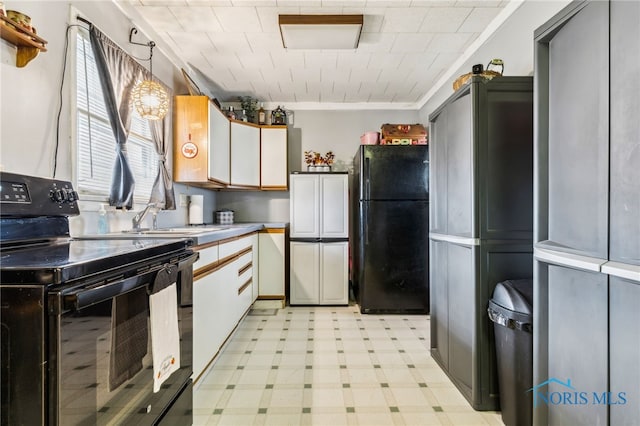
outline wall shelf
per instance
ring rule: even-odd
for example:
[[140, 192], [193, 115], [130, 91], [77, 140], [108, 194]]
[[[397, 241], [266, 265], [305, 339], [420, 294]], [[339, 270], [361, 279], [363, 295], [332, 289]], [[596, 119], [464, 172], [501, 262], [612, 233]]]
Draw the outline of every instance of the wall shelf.
[[46, 52], [46, 47], [47, 41], [32, 32], [25, 29], [21, 28], [4, 16], [0, 15], [0, 37], [10, 43], [17, 47], [16, 62], [16, 67], [24, 67], [41, 52]]

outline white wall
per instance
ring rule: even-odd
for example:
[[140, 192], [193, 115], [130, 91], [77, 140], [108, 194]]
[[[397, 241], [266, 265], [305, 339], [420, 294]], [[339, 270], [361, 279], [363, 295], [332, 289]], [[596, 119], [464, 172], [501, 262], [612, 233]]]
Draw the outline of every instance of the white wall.
[[[327, 151], [333, 151], [336, 161], [334, 171], [347, 171], [351, 166], [353, 158], [360, 144], [360, 136], [367, 131], [379, 131], [382, 124], [390, 123], [418, 123], [418, 112], [414, 110], [401, 111], [395, 110], [345, 111], [301, 110], [294, 112], [294, 124], [288, 127], [288, 158], [290, 171], [298, 171], [307, 169], [304, 163], [304, 151], [311, 150], [325, 155]], [[289, 193], [280, 191], [242, 191], [230, 192], [220, 191], [217, 195], [217, 209], [227, 208], [234, 210], [236, 222], [289, 222]]]
[[[4, 3], [28, 14], [41, 37], [48, 41], [47, 52], [41, 53], [24, 68], [15, 67], [15, 47], [0, 39], [0, 163], [2, 170], [35, 176], [52, 177], [57, 130], [59, 133], [56, 178], [71, 180], [73, 175], [73, 138], [71, 94], [73, 89], [73, 62], [70, 56], [67, 65], [67, 73], [62, 91], [62, 105], [59, 128], [55, 122], [60, 105], [60, 97], [63, 63], [65, 56], [65, 37], [70, 17], [79, 14], [90, 21], [120, 46], [131, 54], [140, 57], [148, 54], [148, 50], [129, 44], [128, 39], [132, 23], [112, 1], [18, 1]], [[174, 90], [174, 94], [187, 93], [180, 69], [172, 65], [163, 53], [160, 43], [154, 51], [154, 75]], [[71, 221], [73, 235], [97, 231], [97, 212], [100, 202], [80, 201], [81, 216]], [[173, 226], [186, 223], [187, 215], [186, 207], [179, 207], [174, 211], [162, 211], [158, 217], [160, 225]], [[112, 230], [126, 229], [130, 227], [133, 212], [118, 212], [110, 211], [109, 216]], [[206, 194], [206, 205], [212, 210], [215, 204], [215, 193], [176, 185], [176, 197], [181, 193], [189, 194], [200, 193]], [[145, 41], [144, 28], [139, 28], [138, 41]], [[148, 62], [141, 63], [148, 68]], [[72, 13], [71, 6], [77, 11]], [[172, 134], [169, 128], [168, 137]]]
[[418, 110], [324, 111], [301, 110], [294, 113], [294, 129], [300, 129], [300, 140], [291, 140], [289, 149], [294, 151], [299, 150], [299, 163], [290, 157], [290, 170], [304, 170], [306, 166], [303, 160], [305, 151], [309, 150], [318, 152], [324, 155], [327, 151], [331, 151], [335, 154], [336, 166], [335, 171], [344, 171], [348, 169], [360, 144], [360, 136], [367, 131], [380, 131], [381, 125], [389, 123], [397, 123], [414, 124], [419, 122]]
[[[234, 211], [234, 218], [235, 222], [289, 222], [289, 191], [220, 191], [217, 195], [216, 201], [218, 209], [230, 209]], [[207, 213], [205, 213], [205, 219], [207, 219]]]
[[449, 75], [443, 78], [443, 86], [432, 94], [420, 111], [420, 121], [428, 125], [428, 116], [444, 102], [453, 92], [452, 84], [458, 77], [471, 71], [472, 65], [480, 63], [485, 66], [493, 58], [503, 59], [505, 66], [503, 75], [516, 76], [524, 76], [533, 75], [534, 55], [533, 51], [534, 43], [534, 31], [566, 6], [572, 0], [528, 0], [523, 2], [509, 17], [458, 69], [450, 71]]

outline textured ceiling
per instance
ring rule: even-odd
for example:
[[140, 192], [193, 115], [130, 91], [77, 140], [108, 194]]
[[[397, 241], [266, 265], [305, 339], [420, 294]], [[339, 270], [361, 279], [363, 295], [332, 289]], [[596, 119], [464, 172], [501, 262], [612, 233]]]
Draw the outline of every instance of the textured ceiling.
[[[505, 0], [453, 1], [418, 0], [408, 1], [357, 0], [345, 1], [323, 0], [292, 1], [284, 0], [235, 0], [217, 1], [195, 0], [127, 0], [118, 2], [134, 11], [162, 40], [162, 44], [188, 65], [188, 71], [222, 101], [229, 101], [246, 94], [269, 103], [362, 103], [416, 105], [439, 78], [469, 47], [509, 2]], [[364, 24], [359, 46], [356, 50], [287, 50], [283, 48], [278, 27], [278, 14], [364, 14]]]

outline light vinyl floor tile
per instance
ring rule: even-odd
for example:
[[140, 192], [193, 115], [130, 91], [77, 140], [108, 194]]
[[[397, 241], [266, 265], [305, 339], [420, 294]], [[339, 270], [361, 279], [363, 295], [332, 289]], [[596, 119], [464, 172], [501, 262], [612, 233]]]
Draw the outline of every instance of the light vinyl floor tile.
[[425, 315], [361, 315], [357, 306], [339, 307], [288, 307], [277, 309], [275, 315], [246, 316], [209, 368], [194, 385], [194, 425], [240, 425], [244, 426], [277, 425], [386, 426], [421, 425], [482, 425], [503, 426], [499, 412], [475, 412], [429, 354], [429, 317]]

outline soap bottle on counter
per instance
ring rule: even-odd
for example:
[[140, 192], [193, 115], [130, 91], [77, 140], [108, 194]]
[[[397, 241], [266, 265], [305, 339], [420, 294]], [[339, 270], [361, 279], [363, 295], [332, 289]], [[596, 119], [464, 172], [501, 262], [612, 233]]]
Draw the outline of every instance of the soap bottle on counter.
[[100, 204], [100, 208], [98, 211], [99, 218], [98, 216], [98, 233], [101, 234], [107, 234], [109, 231], [109, 227], [106, 209], [104, 204]]

